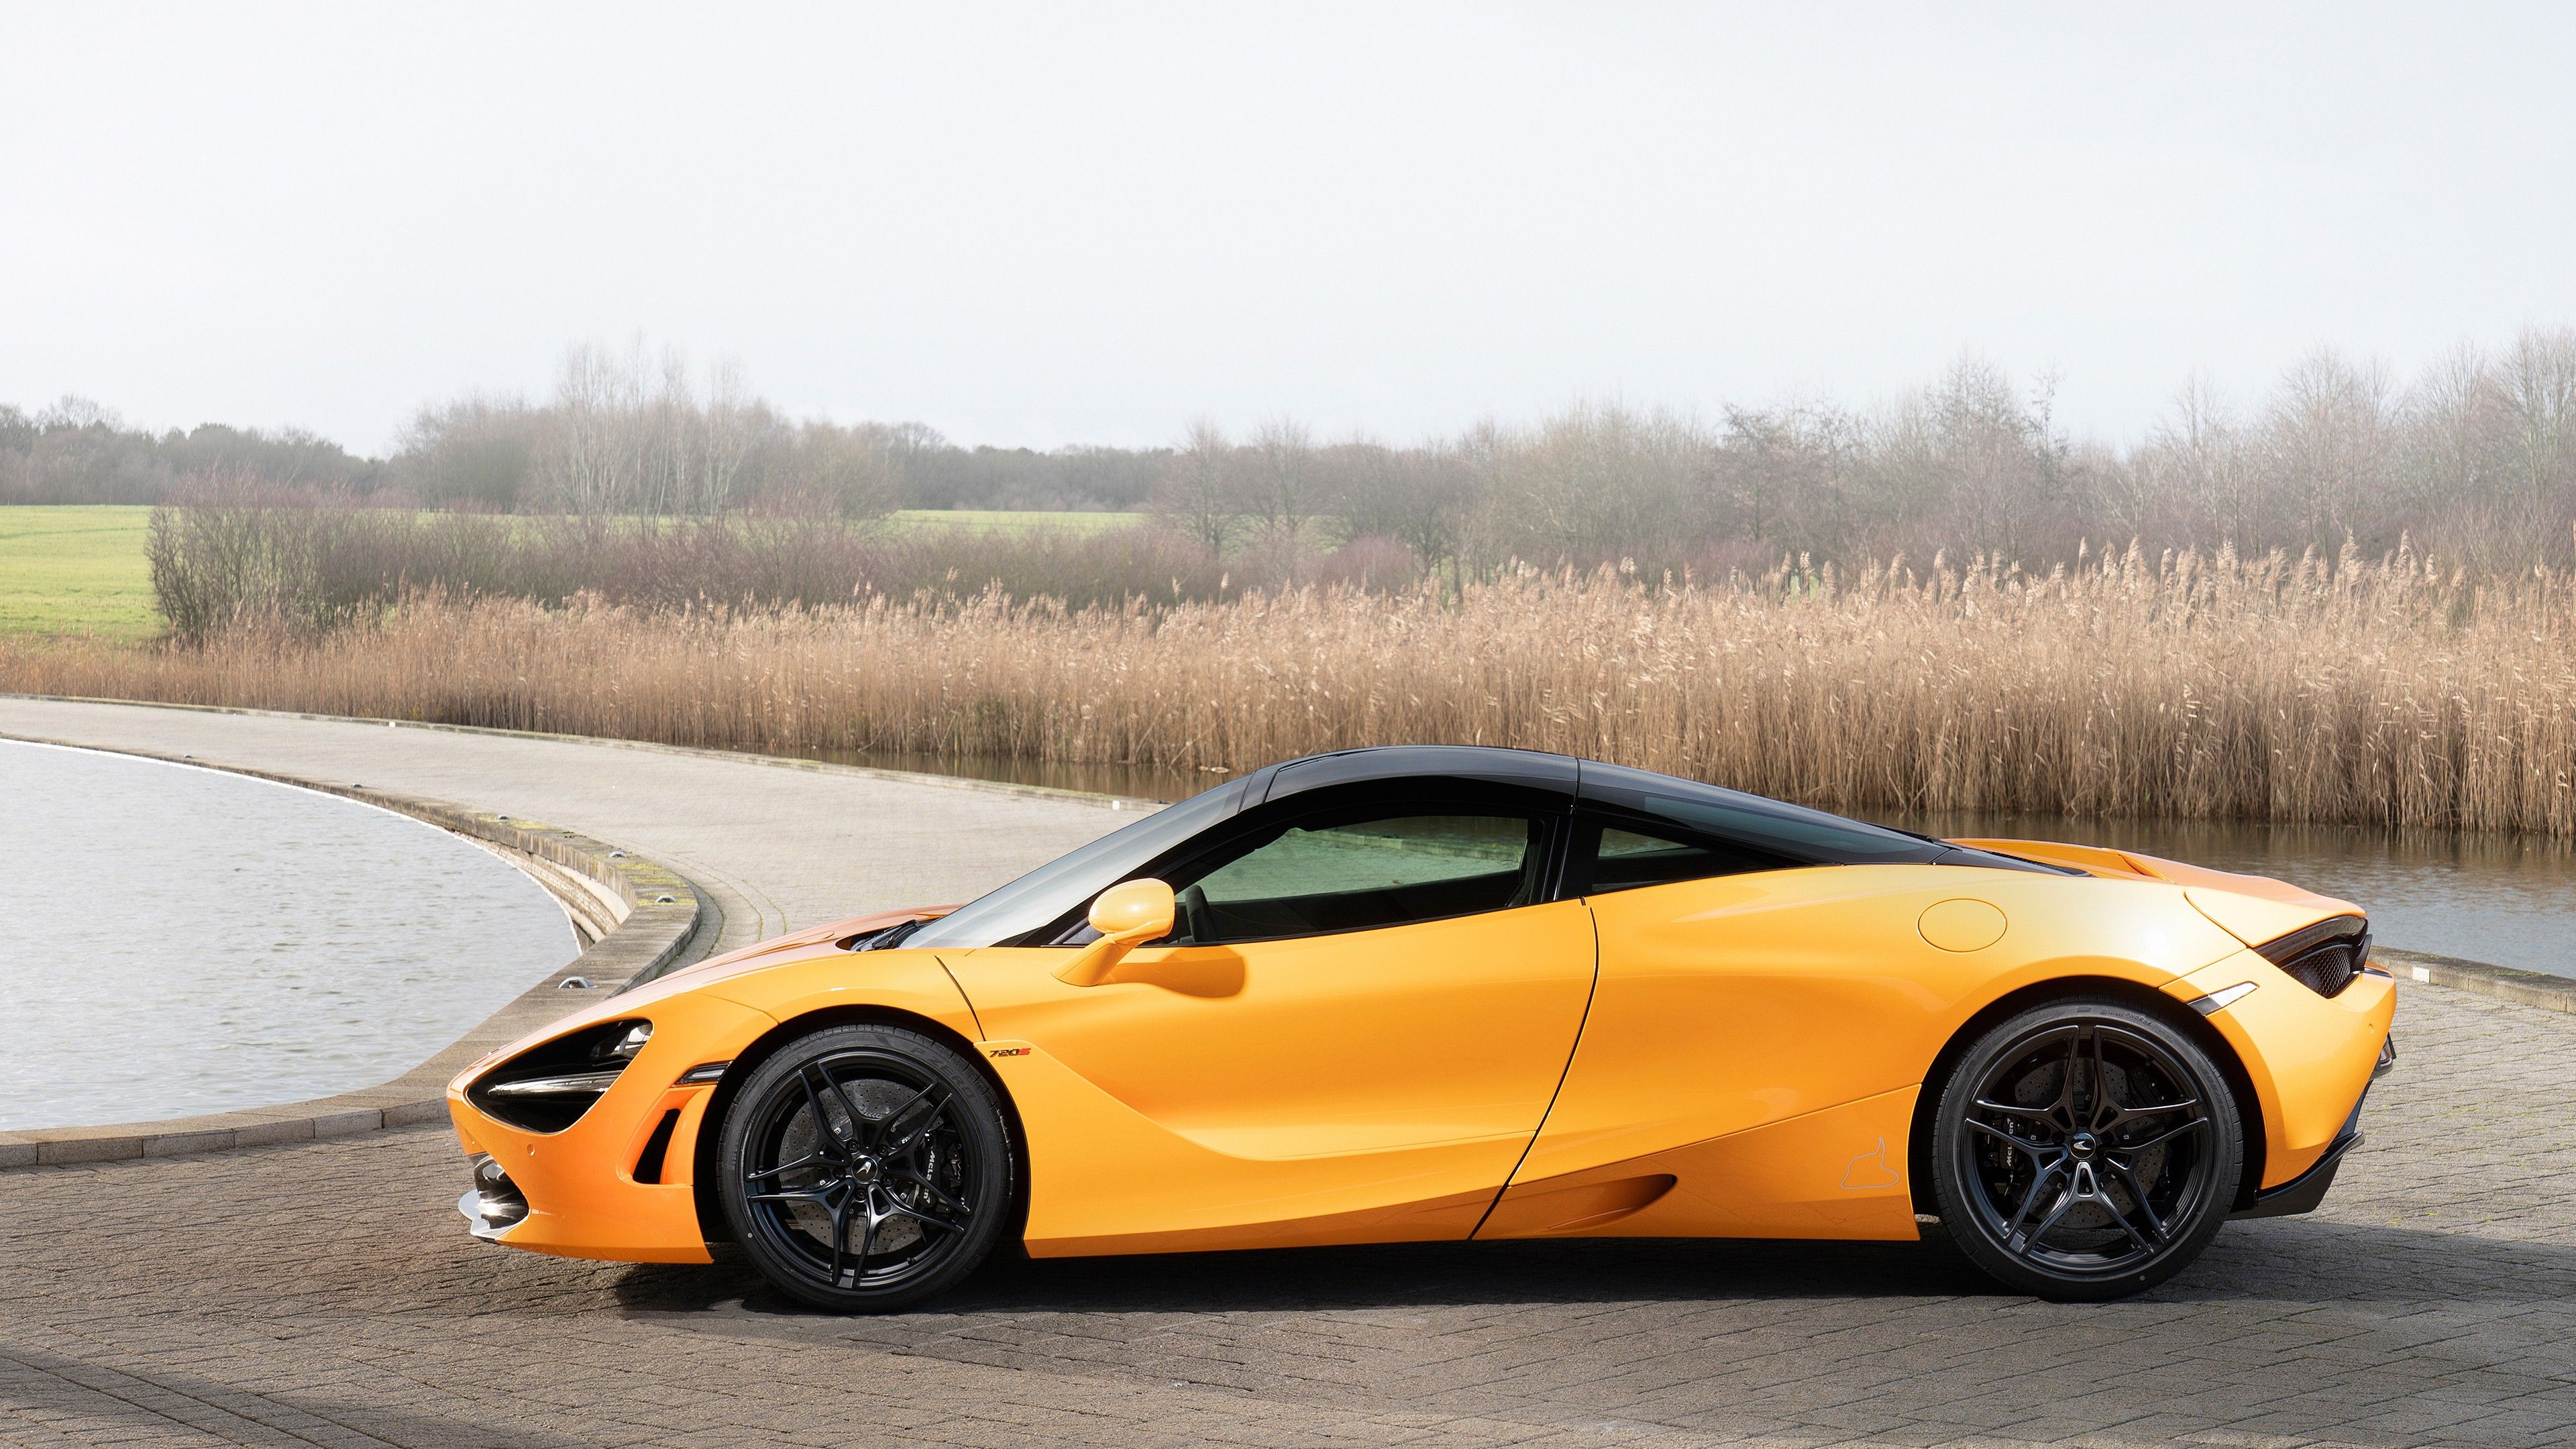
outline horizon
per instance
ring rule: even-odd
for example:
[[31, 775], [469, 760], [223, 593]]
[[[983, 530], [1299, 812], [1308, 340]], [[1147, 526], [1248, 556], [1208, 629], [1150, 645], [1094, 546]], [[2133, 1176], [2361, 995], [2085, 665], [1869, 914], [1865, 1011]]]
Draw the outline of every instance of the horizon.
[[[1360, 429], [1331, 435], [1292, 414], [1273, 411], [1236, 430], [1219, 426], [1219, 435], [1232, 444], [1248, 444], [1267, 427], [1288, 426], [1320, 449], [1352, 443], [1403, 450], [1444, 448], [1483, 428], [1522, 434], [1588, 413], [1671, 420], [1716, 434], [1734, 429], [1726, 414], [1741, 409], [1759, 416], [1817, 407], [1871, 426], [1893, 422], [1951, 381], [1993, 364], [1991, 357], [1962, 352], [1940, 371], [1878, 398], [1856, 399], [1812, 392], [1779, 394], [1763, 399], [1720, 398], [1685, 407], [1579, 395], [1514, 418], [1487, 413], [1444, 432], [1394, 440]], [[2424, 386], [2438, 393], [2450, 364], [2470, 360], [2492, 368], [2522, 342], [2576, 346], [2576, 328], [2525, 328], [2511, 338], [2466, 339], [2410, 375], [2398, 372], [2387, 359], [2318, 346], [2298, 356], [2264, 387], [2231, 394], [2200, 393], [2187, 401], [2214, 408], [2216, 421], [2257, 427], [2267, 409], [2277, 409], [2296, 369], [2324, 362], [2357, 378], [2382, 382], [2391, 410], [2402, 411]], [[157, 438], [190, 435], [203, 428], [224, 428], [273, 440], [306, 437], [372, 465], [392, 461], [407, 450], [399, 430], [374, 452], [299, 423], [256, 424], [221, 418], [162, 424], [132, 418], [108, 400], [67, 393], [40, 404], [0, 396], [0, 412], [13, 411], [36, 427], [95, 424]], [[930, 427], [933, 444], [954, 449], [1057, 456], [1084, 452], [1167, 453], [1183, 447], [1199, 418], [1179, 420], [1166, 437], [1127, 443], [1072, 439], [1047, 446], [954, 437], [920, 419], [798, 414], [767, 396], [755, 381], [737, 378], [737, 401], [768, 407], [781, 423], [889, 428]], [[624, 364], [640, 382], [677, 366], [693, 407], [715, 401], [708, 386], [735, 358], [701, 361], [669, 348], [648, 350], [639, 337], [626, 357], [596, 343], [571, 343], [562, 352], [567, 361], [583, 351]], [[2195, 370], [2169, 390], [2133, 433], [2119, 438], [2061, 428], [2058, 437], [2071, 448], [2099, 447], [2118, 459], [2150, 447], [2185, 412], [2186, 395], [2207, 382], [2206, 374]], [[406, 421], [457, 404], [503, 404], [541, 414], [562, 404], [552, 391], [509, 392], [465, 386], [429, 397], [407, 410]], [[2035, 419], [2052, 420], [2059, 378], [1998, 372]]]

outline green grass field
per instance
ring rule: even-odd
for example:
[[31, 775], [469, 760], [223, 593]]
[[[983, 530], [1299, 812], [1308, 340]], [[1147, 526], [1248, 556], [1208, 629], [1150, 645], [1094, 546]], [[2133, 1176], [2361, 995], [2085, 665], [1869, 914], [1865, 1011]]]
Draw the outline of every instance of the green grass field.
[[[82, 635], [136, 642], [160, 634], [163, 624], [153, 604], [145, 545], [149, 508], [138, 506], [0, 506], [0, 634]], [[1027, 532], [1050, 528], [1092, 534], [1135, 525], [1144, 515], [1131, 513], [906, 510], [888, 517], [896, 529], [958, 529], [995, 532]]]
[[112, 506], [0, 506], [0, 633], [92, 636], [135, 642], [160, 633], [163, 624], [153, 605], [145, 543], [149, 508]]
[[1135, 525], [1147, 516], [1139, 513], [1075, 511], [900, 510], [888, 516], [888, 522], [899, 528], [960, 528], [994, 532], [1031, 532], [1043, 529], [1056, 529], [1091, 535]]

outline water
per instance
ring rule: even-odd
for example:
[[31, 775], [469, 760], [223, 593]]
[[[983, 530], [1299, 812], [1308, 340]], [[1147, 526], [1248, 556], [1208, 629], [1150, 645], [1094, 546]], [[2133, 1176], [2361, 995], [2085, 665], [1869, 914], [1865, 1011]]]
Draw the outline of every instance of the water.
[[[1945, 837], [1996, 836], [2116, 846], [2217, 868], [2272, 876], [2365, 906], [2373, 918], [2375, 938], [2385, 946], [2576, 977], [2576, 853], [2565, 843], [2466, 833], [2038, 816], [1915, 815], [1859, 812], [1889, 824]], [[1229, 776], [1134, 764], [1076, 764], [984, 757], [816, 751], [810, 757], [842, 763], [1169, 801], [1194, 793]]]
[[412, 1068], [578, 954], [568, 917], [548, 893], [505, 860], [445, 830], [348, 800], [226, 773], [103, 753], [0, 741], [0, 876], [10, 886], [0, 949], [0, 1130], [146, 1120], [285, 1103], [379, 1084]]

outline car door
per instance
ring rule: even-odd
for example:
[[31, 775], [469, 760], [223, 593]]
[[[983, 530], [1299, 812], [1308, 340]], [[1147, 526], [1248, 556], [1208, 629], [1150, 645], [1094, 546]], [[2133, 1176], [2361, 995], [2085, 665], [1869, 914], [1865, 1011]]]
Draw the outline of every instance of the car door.
[[1967, 873], [1936, 864], [1809, 864], [1651, 820], [1586, 818], [1578, 825], [1568, 889], [1582, 892], [1600, 933], [1600, 978], [1580, 1045], [1546, 1124], [1479, 1237], [1580, 1233], [1757, 1236], [1909, 1237], [1914, 1229], [1903, 1170], [1913, 1089], [1931, 1049], [1918, 1040], [1965, 978], [1914, 932], [1916, 914]]
[[1181, 901], [1172, 940], [1133, 951], [1101, 986], [1074, 987], [1055, 978], [1078, 944], [983, 948], [953, 962], [988, 1039], [983, 1045], [1023, 1116], [1031, 1160], [1029, 1246], [1038, 1254], [1463, 1237], [1473, 1230], [1534, 1135], [1570, 1057], [1592, 984], [1595, 955], [1590, 917], [1580, 902], [1549, 898], [1563, 812], [1340, 796], [1247, 824], [1237, 837], [1161, 870]]

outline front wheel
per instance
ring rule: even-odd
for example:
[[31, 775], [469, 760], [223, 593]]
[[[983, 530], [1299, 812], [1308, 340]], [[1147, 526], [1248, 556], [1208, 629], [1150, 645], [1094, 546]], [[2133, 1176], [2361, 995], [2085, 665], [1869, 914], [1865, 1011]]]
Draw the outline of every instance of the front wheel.
[[2097, 1300], [2126, 1296], [2162, 1282], [2192, 1261], [2221, 1228], [2235, 1195], [2243, 1161], [2242, 1131], [2233, 1098], [2215, 1062], [2189, 1035], [2155, 1016], [2113, 999], [2083, 998], [2047, 1003], [2013, 1017], [1977, 1038], [1945, 1083], [1937, 1104], [1930, 1166], [1944, 1226], [1968, 1258], [2009, 1286], [2052, 1300]]
[[752, 1073], [726, 1113], [718, 1150], [725, 1212], [746, 1255], [775, 1286], [810, 1305], [841, 1312], [884, 1312], [912, 1305], [957, 1284], [988, 1256], [1010, 1219], [1013, 1161], [1007, 1124], [995, 1094], [970, 1062], [931, 1037], [899, 1028], [863, 1024], [819, 1031], [786, 1045]]

